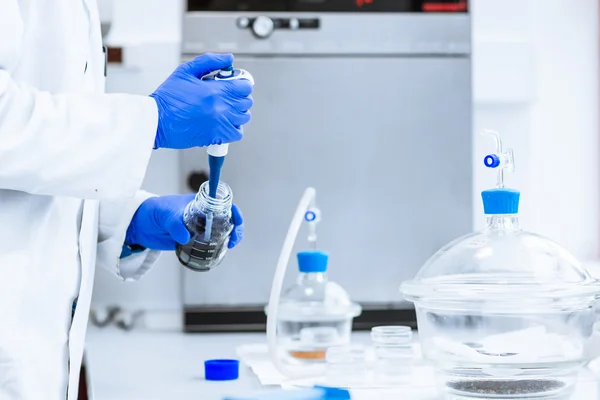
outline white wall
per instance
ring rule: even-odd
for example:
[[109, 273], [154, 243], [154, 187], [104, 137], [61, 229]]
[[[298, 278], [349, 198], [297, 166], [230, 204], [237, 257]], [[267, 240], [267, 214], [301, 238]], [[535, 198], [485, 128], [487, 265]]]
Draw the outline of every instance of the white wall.
[[[180, 63], [181, 53], [181, 26], [183, 11], [183, 2], [179, 0], [103, 0], [99, 2], [104, 20], [112, 18], [111, 30], [105, 40], [109, 45], [123, 47], [124, 65], [111, 65], [108, 70], [107, 92], [122, 92], [146, 95], [151, 93], [173, 70]], [[149, 325], [160, 325], [179, 326], [182, 305], [181, 294], [181, 272], [179, 264], [172, 254], [164, 254], [156, 265], [141, 281], [133, 283], [123, 283], [104, 270], [98, 270], [96, 278], [93, 305], [96, 309], [112, 305], [120, 305], [129, 310], [153, 310], [152, 316], [147, 321]], [[160, 150], [153, 153], [142, 189], [158, 194], [166, 194], [179, 193], [179, 160], [176, 151]]]
[[[598, 128], [598, 0], [473, 0], [474, 31], [474, 52], [475, 129], [492, 128], [501, 131], [506, 145], [514, 149], [517, 169], [514, 176], [507, 176], [508, 185], [522, 190], [522, 220], [525, 228], [547, 236], [561, 243], [584, 261], [598, 258], [599, 219]], [[478, 207], [474, 211], [478, 221], [482, 220], [479, 191], [494, 185], [494, 173], [481, 167], [483, 154], [493, 149], [491, 142], [476, 135], [474, 174]]]
[[[597, 0], [473, 0], [474, 66], [474, 151], [475, 207], [474, 212], [477, 229], [483, 220], [480, 191], [495, 185], [495, 173], [482, 167], [483, 155], [493, 150], [493, 143], [477, 134], [483, 127], [501, 131], [505, 146], [514, 148], [517, 171], [506, 177], [508, 186], [522, 190], [522, 221], [525, 228], [553, 238], [585, 260], [598, 258], [599, 227], [598, 118], [598, 10]], [[128, 6], [139, 4], [139, 0], [113, 0], [113, 16], [125, 16], [109, 39], [125, 46], [126, 67], [109, 69], [108, 90], [147, 94], [178, 64], [182, 9], [179, 0], [151, 0], [144, 3], [145, 14]], [[161, 316], [179, 316], [181, 309], [180, 267], [170, 254], [139, 283], [123, 284], [102, 271], [98, 272], [94, 302], [96, 306], [119, 304], [128, 309], [155, 310], [156, 324], [177, 323], [176, 319]], [[144, 187], [159, 194], [178, 192], [178, 160], [175, 152], [157, 152], [152, 159]]]

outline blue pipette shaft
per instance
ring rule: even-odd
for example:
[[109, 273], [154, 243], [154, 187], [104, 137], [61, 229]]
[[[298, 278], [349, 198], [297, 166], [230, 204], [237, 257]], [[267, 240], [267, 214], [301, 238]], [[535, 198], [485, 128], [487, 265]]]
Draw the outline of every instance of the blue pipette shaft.
[[218, 186], [219, 184], [221, 171], [224, 161], [224, 157], [219, 157], [210, 155], [208, 156], [209, 168], [209, 196], [213, 198], [217, 197]]
[[[224, 162], [224, 157], [219, 157], [210, 155], [208, 156], [209, 164], [209, 197], [213, 198], [217, 198], [218, 187], [220, 179], [221, 170]], [[212, 230], [213, 215], [210, 212], [207, 216], [204, 239], [206, 242], [210, 241]]]

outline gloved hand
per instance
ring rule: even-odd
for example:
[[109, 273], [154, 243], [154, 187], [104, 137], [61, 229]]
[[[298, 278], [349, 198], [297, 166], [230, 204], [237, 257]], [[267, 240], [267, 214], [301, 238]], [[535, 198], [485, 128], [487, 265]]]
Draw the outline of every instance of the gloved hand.
[[159, 86], [151, 96], [157, 102], [159, 119], [154, 148], [184, 149], [239, 141], [243, 135], [242, 126], [250, 121], [251, 116], [249, 111], [253, 104], [251, 83], [244, 79], [228, 81], [201, 81], [202, 77], [214, 71], [233, 65], [234, 57], [230, 54], [205, 54], [189, 62], [179, 66], [165, 82]]
[[[140, 206], [134, 215], [127, 230], [125, 242], [129, 245], [137, 245], [154, 250], [176, 250], [176, 243], [183, 244], [189, 243], [190, 234], [183, 222], [183, 215], [186, 205], [194, 198], [194, 194], [187, 195], [173, 195], [147, 198]], [[234, 228], [230, 237], [228, 248], [234, 248], [242, 239], [244, 227], [242, 214], [237, 206], [233, 204], [232, 211], [232, 220]]]

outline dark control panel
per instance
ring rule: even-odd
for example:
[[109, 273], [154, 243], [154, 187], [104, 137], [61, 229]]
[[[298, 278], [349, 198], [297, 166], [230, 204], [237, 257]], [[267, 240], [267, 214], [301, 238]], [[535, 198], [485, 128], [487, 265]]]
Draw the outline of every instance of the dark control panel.
[[243, 12], [371, 12], [410, 13], [468, 13], [468, 0], [187, 0], [187, 11], [220, 11]]
[[259, 16], [257, 17], [242, 17], [238, 18], [237, 23], [238, 28], [243, 29], [250, 29], [255, 36], [259, 38], [267, 38], [272, 34], [274, 30], [294, 30], [317, 29], [320, 27], [320, 20], [317, 18], [274, 18], [263, 16]]

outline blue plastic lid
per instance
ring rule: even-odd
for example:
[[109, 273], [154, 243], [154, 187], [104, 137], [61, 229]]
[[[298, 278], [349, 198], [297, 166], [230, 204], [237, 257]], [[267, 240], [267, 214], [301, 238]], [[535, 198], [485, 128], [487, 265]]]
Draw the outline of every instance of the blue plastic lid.
[[351, 398], [349, 390], [343, 389], [326, 387], [318, 386], [314, 387], [325, 391], [323, 399], [326, 400], [350, 400]]
[[237, 380], [239, 376], [239, 361], [230, 359], [219, 359], [215, 360], [209, 360], [205, 361], [205, 379], [209, 381], [226, 381]]
[[350, 400], [350, 395], [347, 390], [321, 387], [316, 387], [313, 389], [291, 390], [266, 390], [249, 396], [235, 397], [227, 397], [223, 400]]
[[482, 196], [484, 208], [484, 213], [488, 215], [513, 214], [517, 214], [519, 207], [520, 192], [512, 189], [491, 189], [482, 192]]
[[328, 254], [320, 251], [304, 251], [298, 253], [297, 256], [299, 271], [303, 273], [319, 273], [326, 272], [327, 268], [328, 260]]

